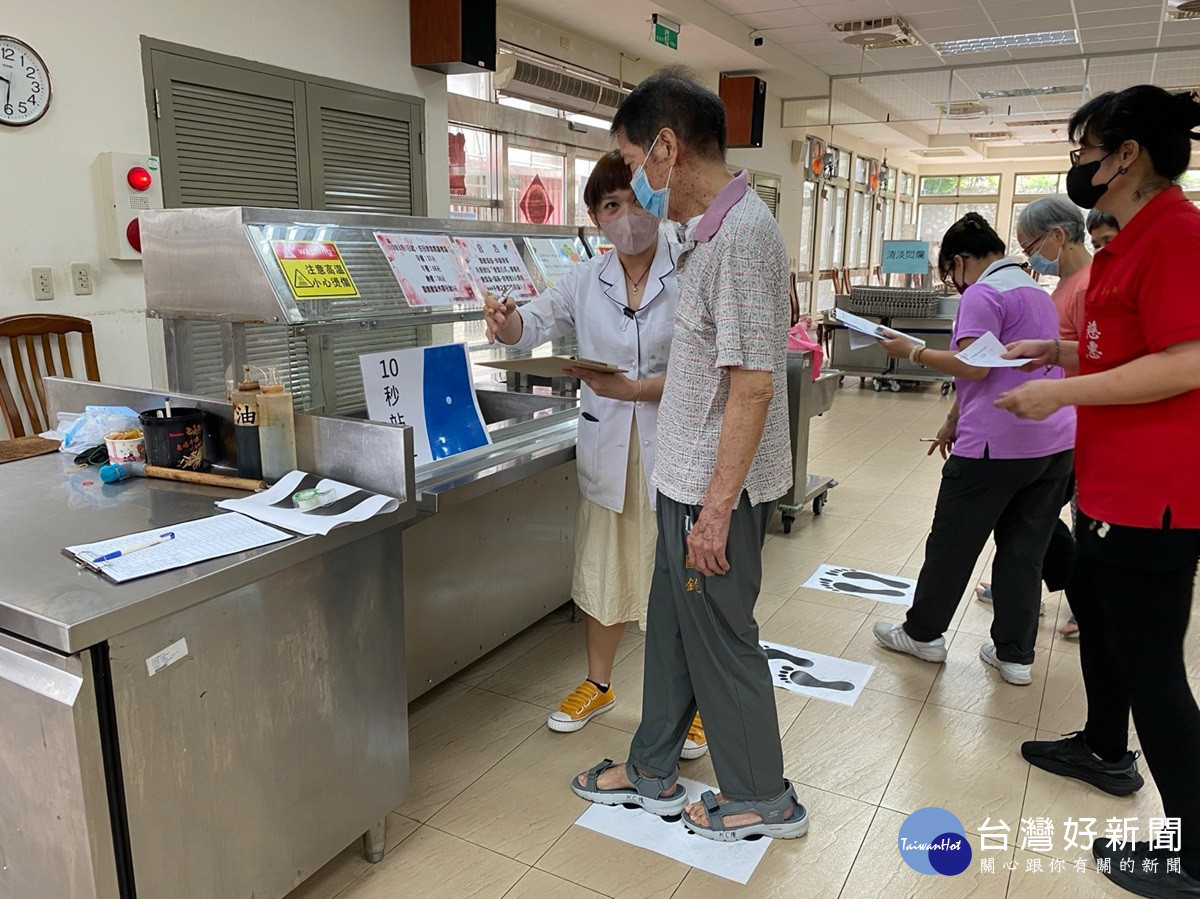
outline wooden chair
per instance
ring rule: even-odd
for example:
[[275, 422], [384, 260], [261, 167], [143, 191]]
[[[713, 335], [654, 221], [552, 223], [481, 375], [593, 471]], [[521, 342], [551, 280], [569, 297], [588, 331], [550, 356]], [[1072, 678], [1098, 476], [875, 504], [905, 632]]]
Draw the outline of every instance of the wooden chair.
[[[47, 430], [49, 425], [41, 366], [44, 365], [48, 376], [62, 375], [66, 377], [73, 377], [67, 339], [69, 333], [81, 333], [85, 371], [88, 380], [99, 381], [92, 324], [84, 319], [72, 316], [27, 314], [0, 318], [0, 338], [7, 338], [15, 381], [23, 402], [24, 412], [34, 434]], [[26, 436], [22, 415], [22, 408], [17, 402], [6, 370], [0, 363], [0, 409], [10, 438]], [[56, 366], [51, 338], [56, 338], [59, 360]], [[37, 347], [40, 342], [42, 352], [40, 361]]]

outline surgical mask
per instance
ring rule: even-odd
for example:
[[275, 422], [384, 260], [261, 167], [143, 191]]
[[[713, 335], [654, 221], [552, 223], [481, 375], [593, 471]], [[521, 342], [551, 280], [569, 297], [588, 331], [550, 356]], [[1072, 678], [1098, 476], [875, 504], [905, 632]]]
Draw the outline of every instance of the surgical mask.
[[[656, 190], [651, 187], [645, 172], [645, 161], [634, 171], [632, 179], [632, 189], [638, 201], [646, 212], [659, 219], [666, 219], [668, 212], [669, 188], [670, 176], [673, 169], [673, 163], [668, 172], [666, 185], [661, 189]], [[646, 156], [648, 160], [657, 142], [657, 135]]]
[[635, 255], [648, 249], [657, 239], [659, 227], [659, 219], [640, 212], [631, 211], [620, 217], [599, 226], [601, 231], [618, 252], [627, 255]]
[[1059, 260], [1061, 256], [1061, 244], [1058, 253], [1053, 260], [1049, 259], [1041, 254], [1040, 249], [1029, 256], [1029, 264], [1033, 271], [1041, 275], [1052, 276], [1057, 276], [1059, 272]]
[[1104, 160], [1108, 158], [1111, 152], [1098, 160], [1071, 168], [1066, 177], [1066, 189], [1069, 199], [1081, 208], [1092, 209], [1107, 190], [1110, 182], [1126, 171], [1122, 165], [1107, 182], [1097, 185], [1092, 183]]

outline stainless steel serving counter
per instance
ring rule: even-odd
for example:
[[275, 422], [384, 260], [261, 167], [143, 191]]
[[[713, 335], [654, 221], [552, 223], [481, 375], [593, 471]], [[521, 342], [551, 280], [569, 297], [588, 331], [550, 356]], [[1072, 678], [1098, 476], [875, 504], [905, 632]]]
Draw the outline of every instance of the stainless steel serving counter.
[[[407, 702], [404, 643], [404, 520], [416, 511], [410, 495], [397, 513], [336, 529], [327, 537], [302, 537], [120, 585], [111, 584], [62, 555], [60, 548], [215, 514], [214, 501], [238, 494], [222, 489], [143, 479], [103, 485], [94, 469], [78, 470], [68, 455], [55, 454], [0, 465], [6, 532], [0, 544], [0, 787], [0, 897], [172, 896], [282, 896], [362, 834], [369, 857], [382, 858], [384, 818], [406, 797], [408, 782]], [[171, 645], [179, 647], [179, 658], [157, 671], [147, 660]], [[392, 466], [403, 473], [403, 455], [396, 453]]]

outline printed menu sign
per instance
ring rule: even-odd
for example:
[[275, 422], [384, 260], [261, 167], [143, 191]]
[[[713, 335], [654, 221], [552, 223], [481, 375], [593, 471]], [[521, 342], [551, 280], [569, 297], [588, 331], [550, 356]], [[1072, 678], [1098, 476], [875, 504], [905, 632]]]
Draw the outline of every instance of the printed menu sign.
[[482, 288], [487, 292], [519, 300], [533, 298], [538, 294], [512, 238], [466, 237], [453, 239], [465, 258], [471, 273]]
[[482, 299], [470, 273], [463, 264], [454, 245], [447, 236], [375, 232], [374, 236], [388, 261], [409, 306], [446, 305], [457, 303], [481, 303]]
[[574, 264], [581, 262], [580, 256], [566, 239], [542, 238], [525, 238], [525, 242], [547, 288], [551, 287], [566, 275]]

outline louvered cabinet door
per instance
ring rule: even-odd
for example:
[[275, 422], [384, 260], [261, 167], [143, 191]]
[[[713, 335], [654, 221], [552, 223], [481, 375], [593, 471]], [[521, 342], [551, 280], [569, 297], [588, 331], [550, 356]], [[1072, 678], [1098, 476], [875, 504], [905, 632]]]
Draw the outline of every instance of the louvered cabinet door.
[[755, 179], [752, 185], [753, 189], [775, 217], [778, 218], [778, 205], [780, 193], [778, 185], [774, 182], [760, 179]]
[[422, 215], [426, 212], [424, 165], [419, 141], [423, 126], [421, 107], [405, 101], [309, 83], [307, 87], [307, 113], [313, 196], [318, 208], [340, 211]]
[[313, 199], [308, 176], [308, 126], [303, 83], [291, 79], [152, 50], [153, 80], [157, 91], [159, 151], [164, 167], [164, 202], [167, 207], [242, 205], [287, 208], [311, 208]]

